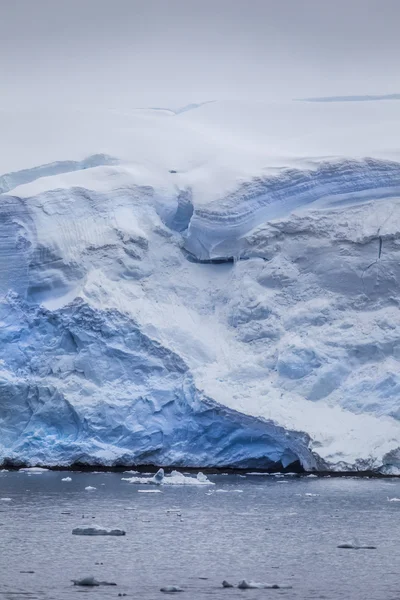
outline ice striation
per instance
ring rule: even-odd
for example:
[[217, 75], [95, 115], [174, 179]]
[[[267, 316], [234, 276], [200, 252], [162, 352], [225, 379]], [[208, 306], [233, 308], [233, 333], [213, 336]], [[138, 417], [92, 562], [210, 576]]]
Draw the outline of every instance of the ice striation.
[[[271, 469], [300, 465], [307, 470], [380, 470], [392, 474], [400, 468], [399, 378], [400, 342], [399, 290], [400, 266], [400, 160], [395, 151], [400, 128], [397, 113], [385, 103], [368, 102], [354, 115], [354, 103], [296, 103], [278, 110], [275, 105], [261, 113], [210, 103], [185, 112], [139, 111], [128, 118], [136, 126], [133, 146], [110, 134], [110, 144], [95, 140], [96, 148], [87, 146], [87, 158], [75, 153], [64, 161], [66, 148], [54, 147], [56, 161], [37, 166], [15, 161], [0, 180], [0, 444], [0, 460], [4, 463], [52, 466], [79, 463], [94, 465], [152, 465], [199, 467], [233, 467]], [[50, 155], [38, 142], [38, 157]]]

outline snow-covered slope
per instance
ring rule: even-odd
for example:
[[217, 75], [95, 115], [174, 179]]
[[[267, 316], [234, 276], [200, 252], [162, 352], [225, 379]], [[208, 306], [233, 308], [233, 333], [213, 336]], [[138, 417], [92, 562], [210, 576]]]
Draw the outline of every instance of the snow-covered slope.
[[81, 111], [45, 118], [49, 128], [38, 137], [34, 161], [16, 143], [27, 119], [25, 138], [35, 137], [35, 125], [23, 114], [8, 139], [9, 151], [0, 161], [0, 286], [0, 458], [38, 464], [144, 464], [261, 467], [287, 466], [298, 461], [307, 469], [394, 469], [400, 466], [399, 378], [400, 344], [399, 288], [400, 216], [400, 103], [298, 103], [250, 107], [209, 103], [185, 112], [142, 110], [102, 115], [100, 132], [98, 115]]

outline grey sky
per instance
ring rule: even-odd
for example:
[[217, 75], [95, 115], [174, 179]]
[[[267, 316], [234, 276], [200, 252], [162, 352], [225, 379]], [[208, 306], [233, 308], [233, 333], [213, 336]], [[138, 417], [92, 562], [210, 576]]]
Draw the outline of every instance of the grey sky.
[[0, 73], [1, 89], [0, 104], [62, 101], [75, 104], [97, 102], [108, 105], [153, 106], [174, 106], [203, 100], [232, 98], [261, 100], [273, 98], [349, 94], [380, 94], [400, 92], [400, 37], [398, 31], [400, 20], [400, 0], [104, 0], [0, 0]]

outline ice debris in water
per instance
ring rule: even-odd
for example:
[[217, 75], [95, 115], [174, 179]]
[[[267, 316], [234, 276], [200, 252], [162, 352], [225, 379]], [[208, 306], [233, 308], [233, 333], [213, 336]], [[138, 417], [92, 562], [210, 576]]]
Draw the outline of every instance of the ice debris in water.
[[30, 474], [41, 474], [45, 472], [49, 471], [49, 469], [40, 467], [25, 467], [19, 469], [19, 472], [22, 472]]
[[203, 473], [199, 473], [196, 478], [183, 475], [183, 474], [177, 471], [172, 471], [170, 475], [165, 475], [164, 471], [161, 467], [158, 472], [152, 477], [140, 477], [122, 478], [122, 480], [134, 484], [166, 485], [214, 485]]
[[140, 493], [162, 493], [161, 490], [137, 490], [139, 494]]
[[292, 587], [293, 586], [287, 585], [269, 584], [245, 580], [241, 580], [238, 585], [237, 587], [240, 589], [291, 589]]
[[108, 586], [116, 586], [117, 584], [113, 582], [100, 581], [96, 580], [93, 576], [89, 576], [78, 580], [72, 580], [74, 584], [75, 585], [79, 586], [92, 587], [101, 586], [99, 585]]
[[356, 541], [352, 543], [344, 543], [337, 546], [337, 548], [342, 549], [357, 549], [355, 550], [362, 549], [377, 549], [377, 547], [376, 546], [368, 545], [360, 545], [358, 541]]
[[321, 494], [311, 493], [305, 493], [304, 495], [307, 497], [317, 497]]
[[66, 478], [62, 478], [61, 481], [66, 482], [71, 482], [72, 480], [72, 478], [70, 477], [64, 477]]
[[12, 500], [13, 499], [6, 497], [2, 497], [4, 498], [0, 498], [0, 501], [3, 502], [11, 502]]
[[400, 502], [400, 498], [394, 497], [392, 498], [388, 498], [388, 501], [391, 502]]
[[234, 586], [234, 585], [225, 580], [222, 582], [222, 586], [225, 588], [233, 588]]
[[90, 486], [86, 486], [85, 489], [87, 491], [93, 491], [97, 489], [96, 487]]
[[76, 535], [99, 536], [125, 536], [126, 532], [121, 529], [109, 529], [96, 525], [86, 527], [77, 527], [72, 530], [72, 534]]
[[166, 593], [184, 592], [183, 588], [173, 585], [171, 586], [166, 586], [161, 588], [160, 591]]

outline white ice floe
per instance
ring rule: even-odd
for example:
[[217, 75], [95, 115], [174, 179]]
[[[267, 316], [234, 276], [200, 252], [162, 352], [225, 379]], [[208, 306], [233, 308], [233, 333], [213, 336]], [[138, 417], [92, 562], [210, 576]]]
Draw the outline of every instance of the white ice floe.
[[237, 587], [240, 589], [291, 589], [293, 586], [282, 584], [284, 585], [276, 584], [271, 584], [252, 581], [245, 580], [241, 580]]
[[74, 584], [74, 585], [86, 587], [108, 586], [116, 586], [117, 584], [113, 582], [101, 581], [96, 580], [93, 576], [89, 576], [78, 580], [72, 580]]
[[0, 501], [3, 502], [11, 502], [12, 500], [13, 499], [6, 497], [2, 497], [4, 498], [0, 498]]
[[19, 469], [19, 472], [22, 472], [30, 474], [41, 474], [45, 472], [49, 471], [49, 469], [40, 467], [25, 467]]
[[64, 477], [66, 478], [62, 478], [61, 481], [66, 482], [71, 482], [72, 480], [72, 478], [70, 477]]
[[155, 489], [157, 490], [137, 490], [139, 494], [140, 493], [162, 493], [161, 490]]
[[400, 498], [394, 497], [390, 498], [388, 498], [388, 501], [391, 502], [400, 502]]
[[214, 485], [203, 473], [199, 473], [197, 477], [186, 476], [179, 472], [174, 470], [170, 475], [165, 475], [164, 471], [162, 468], [152, 477], [140, 477], [122, 478], [122, 480], [132, 484], [162, 485]]
[[106, 528], [96, 525], [85, 527], [78, 527], [73, 529], [72, 532], [73, 535], [99, 536], [125, 536], [126, 534], [125, 530], [114, 528], [116, 529], [110, 529]]
[[96, 487], [90, 486], [86, 486], [85, 489], [87, 491], [93, 491], [97, 489]]
[[170, 593], [183, 592], [184, 590], [184, 589], [178, 586], [173, 585], [171, 586], [165, 586], [160, 589], [160, 591], [166, 593]]

